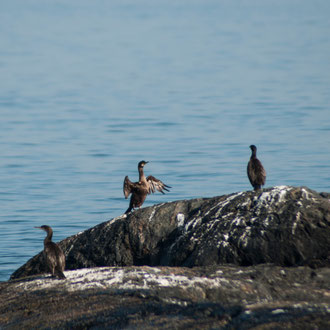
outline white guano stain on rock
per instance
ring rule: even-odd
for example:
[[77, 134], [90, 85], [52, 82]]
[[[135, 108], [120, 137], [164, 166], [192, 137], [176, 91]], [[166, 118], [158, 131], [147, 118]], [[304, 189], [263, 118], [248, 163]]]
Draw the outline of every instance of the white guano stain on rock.
[[[270, 212], [271, 208], [275, 208], [281, 203], [285, 203], [287, 193], [292, 189], [292, 187], [286, 186], [275, 186], [271, 191], [263, 192], [259, 195], [254, 197], [254, 203], [255, 201], [254, 210], [254, 214], [256, 215], [250, 218], [250, 223], [253, 224], [257, 222], [261, 222], [264, 228], [268, 227], [273, 221], [273, 214], [271, 213], [265, 217], [261, 217], [262, 209], [266, 208]], [[241, 221], [241, 219], [238, 215], [231, 223], [232, 230], [235, 231], [235, 227], [242, 226], [246, 226], [244, 232], [239, 239], [239, 243], [243, 248], [247, 247], [249, 240], [251, 236], [251, 226], [247, 226], [246, 225], [245, 221]]]
[[292, 190], [292, 187], [284, 186], [276, 186], [270, 191], [266, 192], [262, 192], [261, 195], [255, 197], [254, 199], [257, 203], [257, 205], [262, 206], [263, 206], [276, 203], [277, 204], [282, 202], [285, 201], [285, 197], [287, 193], [291, 190]]
[[178, 213], [176, 217], [178, 227], [183, 227], [184, 225], [185, 215], [182, 213]]
[[[188, 229], [193, 229], [198, 224], [200, 224], [203, 218], [215, 209], [217, 210], [211, 221], [207, 225], [206, 233], [213, 230], [219, 221], [227, 221], [229, 224], [229, 230], [226, 234], [230, 236], [235, 235], [235, 233], [243, 227], [244, 231], [241, 235], [240, 233], [239, 244], [243, 247], [247, 247], [251, 234], [252, 229], [250, 225], [247, 225], [245, 218], [240, 214], [245, 214], [247, 207], [250, 211], [251, 205], [253, 207], [251, 210], [253, 212], [249, 221], [252, 225], [259, 222], [265, 228], [269, 226], [273, 221], [273, 214], [270, 214], [265, 217], [261, 217], [262, 209], [267, 209], [268, 211], [279, 206], [280, 204], [285, 202], [287, 193], [292, 189], [292, 187], [286, 186], [276, 186], [271, 191], [263, 192], [257, 196], [255, 196], [253, 200], [249, 200], [238, 206], [236, 214], [232, 212], [226, 213], [224, 212], [224, 207], [236, 198], [245, 194], [244, 192], [237, 193], [232, 195], [218, 203], [214, 206], [201, 218], [194, 219], [194, 225]], [[229, 244], [228, 239], [221, 237], [217, 244], [217, 248], [222, 247], [228, 248]], [[221, 214], [225, 213], [225, 217]]]
[[107, 222], [105, 226], [108, 227], [106, 226], [110, 226], [115, 222], [120, 219], [123, 219], [127, 217], [127, 214], [122, 214], [124, 215], [121, 215], [112, 219]]
[[71, 271], [65, 271], [66, 280], [59, 280], [48, 276], [17, 284], [16, 289], [24, 291], [28, 290], [33, 291], [45, 289], [52, 289], [65, 290], [69, 292], [80, 291], [88, 289], [102, 288], [103, 289], [109, 288], [124, 289], [145, 289], [159, 287], [175, 287], [201, 289], [208, 288], [217, 288], [230, 282], [221, 276], [221, 272], [217, 272], [210, 278], [193, 276], [191, 278], [183, 275], [169, 274], [162, 274], [160, 269], [153, 267], [143, 267], [132, 270], [127, 270], [111, 267], [98, 267], [100, 268], [83, 269]]
[[302, 192], [303, 198], [309, 200], [307, 199], [311, 199], [311, 195], [310, 194], [306, 189], [302, 188], [301, 190]]
[[215, 217], [218, 218], [221, 213], [222, 209], [227, 205], [233, 200], [238, 197], [244, 194], [244, 192], [240, 192], [235, 194], [234, 194], [230, 196], [223, 201], [222, 201], [215, 206], [214, 208], [219, 207], [218, 211], [216, 213]]
[[202, 219], [202, 217], [198, 216], [194, 218], [186, 224], [184, 228], [187, 233], [190, 230], [194, 229], [196, 225], [199, 225]]
[[236, 217], [235, 219], [231, 221], [231, 223], [234, 227], [235, 226], [245, 225], [245, 223], [244, 219], [243, 219], [240, 217]]
[[227, 234], [223, 234], [222, 237], [224, 238], [220, 240], [217, 245], [217, 248], [221, 247], [219, 246], [226, 247], [230, 245], [229, 241], [228, 243], [229, 236], [228, 232]]
[[[215, 219], [208, 225], [207, 232], [213, 229], [217, 222], [222, 221], [229, 221], [230, 231], [228, 234], [233, 235], [240, 228], [245, 227], [244, 230], [239, 239], [239, 244], [244, 247], [246, 247], [251, 236], [251, 226], [248, 226], [244, 218], [241, 214], [240, 210], [250, 208], [252, 204], [252, 200], [249, 200], [239, 206], [236, 214], [231, 213], [229, 214], [235, 216], [232, 220], [228, 214], [224, 217], [220, 214], [226, 205], [237, 197], [245, 193], [241, 192], [231, 196], [217, 204], [218, 210]], [[253, 215], [249, 220], [251, 224], [262, 221], [262, 226], [265, 228], [269, 226], [273, 221], [273, 215], [271, 214], [265, 217], [260, 217], [263, 208], [269, 209], [276, 207], [281, 203], [285, 202], [287, 193], [292, 189], [292, 187], [286, 186], [276, 186], [271, 191], [263, 192], [257, 196], [254, 197]], [[223, 239], [216, 245], [219, 247], [227, 247], [229, 244], [227, 239]]]
[[148, 221], [151, 222], [154, 215], [156, 211], [156, 207], [155, 206], [152, 210], [152, 211], [149, 217]]
[[157, 209], [164, 205], [166, 203], [159, 203], [161, 204], [154, 205], [152, 209], [152, 211], [150, 215], [148, 220], [149, 220], [150, 223], [152, 221]]
[[294, 235], [296, 230], [297, 225], [300, 220], [301, 216], [301, 214], [299, 211], [296, 216], [296, 218], [294, 222], [293, 221], [292, 230], [292, 235]]
[[282, 309], [275, 309], [277, 310], [273, 310], [272, 313], [273, 314], [281, 314], [286, 312]]
[[239, 239], [239, 244], [243, 246], [244, 247], [246, 247], [248, 245], [248, 241], [251, 235], [251, 227], [249, 226], [247, 226], [245, 230]]
[[[201, 224], [203, 218], [207, 218], [212, 211], [217, 210], [215, 214], [212, 217], [212, 221], [210, 221], [207, 225], [206, 233], [207, 232], [212, 231], [214, 227], [219, 221], [223, 221], [225, 218], [229, 218], [228, 220], [231, 222], [230, 217], [234, 215], [234, 213], [232, 212], [227, 213], [223, 215], [222, 213], [225, 206], [229, 204], [231, 201], [240, 196], [244, 194], [246, 192], [240, 192], [234, 194], [219, 202], [208, 210], [203, 216], [200, 216], [200, 212], [192, 219], [187, 223], [186, 222], [185, 228], [184, 226], [186, 232], [192, 231], [196, 228], [195, 227]], [[238, 226], [241, 219], [239, 217], [235, 219], [238, 222], [237, 225]]]
[[260, 216], [263, 211], [263, 210], [268, 209], [266, 210], [270, 211], [272, 207], [273, 209], [277, 207], [282, 203], [285, 202], [285, 198], [287, 193], [292, 189], [292, 187], [284, 186], [275, 186], [271, 191], [263, 192], [258, 196], [255, 196], [253, 200], [255, 204], [254, 208], [256, 216]]

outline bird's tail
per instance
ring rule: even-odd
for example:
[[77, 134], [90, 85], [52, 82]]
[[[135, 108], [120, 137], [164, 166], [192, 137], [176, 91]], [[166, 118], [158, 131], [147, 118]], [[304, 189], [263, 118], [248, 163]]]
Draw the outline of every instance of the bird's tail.
[[125, 211], [125, 215], [126, 214], [130, 213], [133, 208], [134, 207], [129, 206], [129, 208]]
[[55, 275], [60, 279], [66, 279], [66, 277], [62, 271], [58, 269], [55, 270]]

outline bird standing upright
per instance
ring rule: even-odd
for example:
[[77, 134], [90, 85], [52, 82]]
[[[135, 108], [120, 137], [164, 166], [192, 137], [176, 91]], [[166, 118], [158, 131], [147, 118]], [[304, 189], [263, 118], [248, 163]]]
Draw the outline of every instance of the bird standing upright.
[[148, 162], [146, 161], [141, 161], [138, 163], [139, 181], [134, 183], [129, 180], [128, 176], [125, 177], [123, 185], [123, 190], [126, 200], [131, 193], [132, 195], [130, 201], [129, 207], [126, 211], [125, 214], [129, 213], [133, 208], [141, 207], [145, 200], [147, 195], [153, 193], [157, 190], [163, 194], [165, 194], [164, 191], [170, 191], [167, 189], [172, 187], [168, 186], [161, 181], [152, 176], [145, 177], [143, 169]]
[[247, 174], [251, 184], [255, 190], [261, 189], [261, 186], [265, 185], [266, 177], [266, 172], [262, 164], [256, 155], [257, 151], [257, 147], [254, 145], [250, 145], [250, 148], [252, 152], [250, 159], [247, 166]]
[[52, 242], [53, 231], [51, 227], [46, 225], [42, 225], [41, 227], [34, 227], [43, 230], [48, 234], [44, 240], [44, 252], [43, 250], [45, 260], [48, 267], [52, 275], [52, 276], [56, 276], [60, 279], [65, 279], [64, 271], [65, 267], [65, 255], [61, 249], [56, 243]]

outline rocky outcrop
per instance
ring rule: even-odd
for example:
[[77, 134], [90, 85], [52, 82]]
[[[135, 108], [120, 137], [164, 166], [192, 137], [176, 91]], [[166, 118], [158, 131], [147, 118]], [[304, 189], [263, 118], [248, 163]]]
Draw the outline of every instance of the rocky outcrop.
[[[66, 256], [66, 269], [74, 269], [104, 266], [139, 266], [143, 265], [156, 266], [211, 266], [225, 264], [234, 264], [244, 266], [271, 263], [282, 266], [290, 266], [309, 265], [313, 267], [330, 266], [330, 202], [328, 194], [320, 194], [307, 188], [282, 186], [257, 192], [251, 191], [211, 198], [180, 201], [157, 205], [137, 210], [127, 216], [125, 215], [110, 220], [60, 242]], [[41, 273], [45, 271], [41, 255], [39, 253], [11, 275], [12, 279]]]
[[305, 267], [282, 267], [263, 264], [249, 267], [231, 266], [197, 267], [192, 268], [178, 267], [109, 267], [84, 269], [73, 271], [65, 271], [66, 280], [53, 279], [49, 276], [36, 276], [0, 283], [0, 329], [7, 329], [105, 329], [237, 329], [330, 329], [330, 269], [326, 267], [315, 270]]
[[286, 328], [323, 329], [330, 328], [330, 256], [330, 195], [326, 193], [319, 194], [307, 188], [281, 186], [257, 192], [252, 191], [211, 198], [172, 202], [141, 209], [100, 224], [90, 229], [59, 242], [66, 255], [66, 280], [58, 280], [42, 274], [45, 270], [41, 252], [12, 274], [11, 281], [0, 283], [0, 328], [9, 329], [36, 328], [61, 328], [168, 329], [172, 328], [235, 329], [282, 329]]

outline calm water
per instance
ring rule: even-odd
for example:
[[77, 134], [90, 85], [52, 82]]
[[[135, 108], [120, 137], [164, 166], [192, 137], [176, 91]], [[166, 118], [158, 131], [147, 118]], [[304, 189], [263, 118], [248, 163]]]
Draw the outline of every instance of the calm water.
[[318, 191], [330, 191], [330, 2], [301, 0], [198, 1], [186, 0], [97, 1], [77, 0], [66, 1], [13, 0], [2, 2], [0, 14], [0, 110], [1, 118], [0, 141], [1, 145], [0, 170], [0, 280], [7, 280], [12, 272], [42, 249], [43, 233], [32, 227], [46, 223], [54, 228], [54, 241], [60, 240], [123, 213], [129, 205], [122, 194], [122, 183], [125, 175], [136, 181], [138, 160], [149, 160], [145, 173], [154, 175], [173, 187], [168, 195], [156, 194], [148, 197], [145, 206], [172, 200], [213, 196], [251, 189], [246, 174], [246, 165], [251, 152], [248, 147], [251, 143], [258, 145], [258, 155], [267, 170], [267, 186], [286, 184], [307, 186]]

